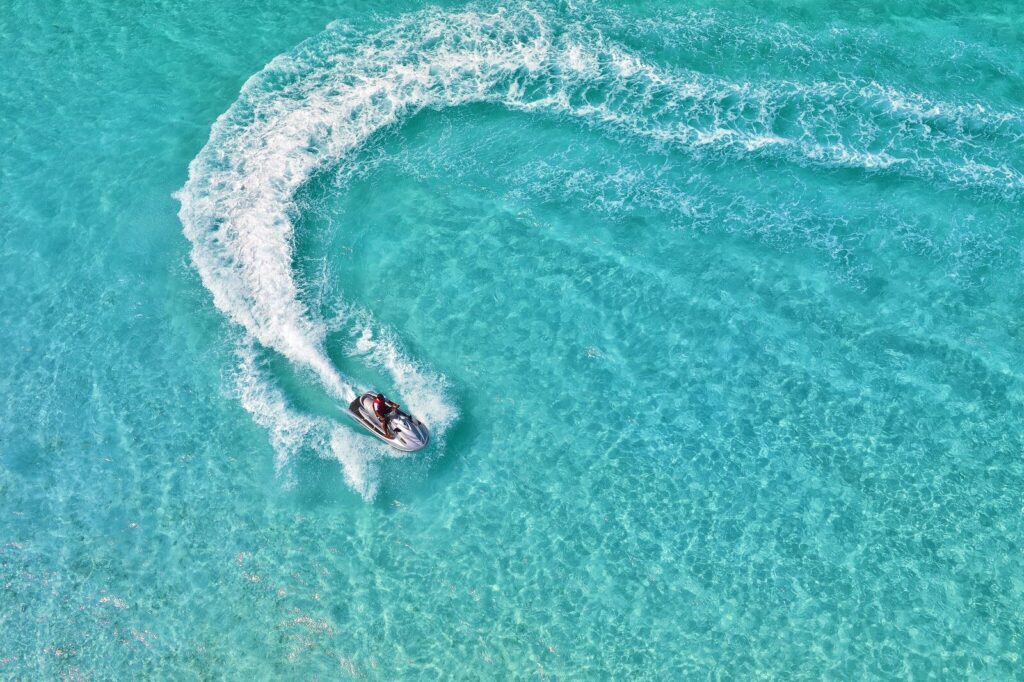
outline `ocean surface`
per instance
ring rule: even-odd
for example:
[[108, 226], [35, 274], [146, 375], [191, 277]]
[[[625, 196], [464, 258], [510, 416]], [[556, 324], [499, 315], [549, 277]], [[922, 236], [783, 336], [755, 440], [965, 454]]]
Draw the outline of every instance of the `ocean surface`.
[[[0, 679], [1024, 679], [1024, 5], [1011, 2], [510, 2], [470, 4], [367, 1], [6, 0], [0, 20]], [[432, 427], [432, 446], [412, 456], [390, 451], [343, 416], [338, 406], [369, 387], [384, 390]]]

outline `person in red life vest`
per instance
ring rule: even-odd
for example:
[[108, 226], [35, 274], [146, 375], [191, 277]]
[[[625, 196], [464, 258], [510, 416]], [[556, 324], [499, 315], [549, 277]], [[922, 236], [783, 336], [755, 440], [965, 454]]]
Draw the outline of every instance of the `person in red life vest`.
[[377, 393], [373, 401], [373, 407], [374, 415], [379, 419], [385, 437], [391, 440], [394, 436], [389, 425], [389, 417], [399, 406], [398, 404], [388, 400], [382, 393]]

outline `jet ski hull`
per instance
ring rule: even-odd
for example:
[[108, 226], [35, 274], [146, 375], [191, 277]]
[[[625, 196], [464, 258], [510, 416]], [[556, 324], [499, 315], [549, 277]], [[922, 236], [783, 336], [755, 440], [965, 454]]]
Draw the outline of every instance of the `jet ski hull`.
[[421, 449], [429, 443], [429, 431], [425, 425], [417, 419], [399, 409], [389, 419], [389, 426], [392, 432], [392, 437], [388, 439], [373, 411], [373, 393], [365, 393], [351, 402], [346, 412], [371, 433], [395, 449], [405, 452], [411, 452]]

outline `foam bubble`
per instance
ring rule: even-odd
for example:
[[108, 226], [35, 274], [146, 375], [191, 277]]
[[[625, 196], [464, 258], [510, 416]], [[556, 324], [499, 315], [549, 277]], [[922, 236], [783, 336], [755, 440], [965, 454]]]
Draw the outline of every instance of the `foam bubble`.
[[341, 462], [344, 478], [348, 486], [368, 501], [375, 498], [379, 488], [380, 473], [376, 461], [382, 457], [390, 454], [390, 448], [371, 439], [364, 437], [356, 431], [341, 427], [336, 427], [331, 430], [329, 455]]
[[290, 408], [284, 394], [266, 377], [257, 360], [257, 352], [251, 343], [241, 342], [235, 351], [239, 360], [235, 374], [235, 384], [236, 394], [241, 404], [252, 416], [255, 422], [269, 432], [271, 443], [275, 451], [275, 469], [289, 481], [293, 480], [289, 474], [288, 465], [293, 455], [305, 446], [315, 447], [322, 443], [325, 424], [324, 419], [300, 413]]

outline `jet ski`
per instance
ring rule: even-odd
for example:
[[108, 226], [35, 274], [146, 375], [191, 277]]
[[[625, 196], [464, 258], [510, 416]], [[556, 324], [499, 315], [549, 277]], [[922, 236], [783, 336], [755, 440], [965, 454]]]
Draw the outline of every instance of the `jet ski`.
[[373, 405], [376, 392], [367, 392], [353, 400], [348, 408], [348, 413], [364, 427], [377, 437], [386, 442], [392, 447], [401, 451], [410, 452], [418, 450], [426, 446], [429, 440], [429, 430], [422, 422], [397, 407], [393, 408], [386, 418], [391, 432], [391, 438], [387, 437], [374, 411]]

